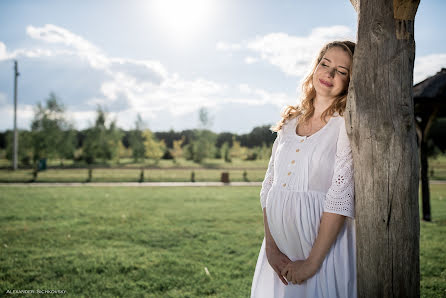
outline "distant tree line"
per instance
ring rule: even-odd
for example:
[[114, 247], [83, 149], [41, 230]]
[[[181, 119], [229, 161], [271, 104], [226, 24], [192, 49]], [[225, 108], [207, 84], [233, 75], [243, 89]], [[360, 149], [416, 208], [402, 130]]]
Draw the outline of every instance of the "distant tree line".
[[[50, 93], [44, 104], [38, 103], [35, 108], [30, 130], [19, 130], [19, 146], [18, 157], [21, 166], [36, 166], [39, 161], [43, 159], [59, 160], [63, 167], [63, 160], [73, 160], [77, 163], [86, 165], [99, 164], [110, 162], [120, 163], [122, 158], [131, 159], [135, 162], [143, 162], [150, 159], [156, 164], [161, 159], [170, 159], [175, 162], [182, 157], [200, 164], [206, 158], [212, 158], [223, 159], [227, 162], [231, 162], [233, 158], [248, 160], [268, 159], [275, 136], [269, 129], [270, 125], [266, 125], [254, 128], [250, 133], [241, 135], [225, 132], [217, 134], [208, 129], [212, 120], [205, 108], [200, 109], [199, 114], [200, 127], [179, 132], [171, 130], [167, 132], [152, 132], [146, 125], [139, 114], [132, 129], [124, 130], [116, 126], [116, 119], [111, 119], [108, 114], [101, 106], [97, 106], [95, 121], [91, 126], [83, 130], [76, 130], [73, 124], [66, 120], [66, 108], [54, 93]], [[0, 151], [4, 158], [12, 160], [13, 130], [8, 130], [0, 133]]]
[[[255, 127], [249, 134], [237, 135], [229, 132], [215, 133], [208, 129], [212, 121], [205, 108], [200, 109], [199, 114], [200, 127], [179, 132], [171, 130], [164, 132], [153, 132], [147, 128], [139, 113], [132, 130], [124, 130], [116, 126], [116, 119], [111, 119], [108, 114], [100, 105], [97, 109], [95, 121], [89, 128], [82, 130], [76, 130], [73, 124], [66, 120], [65, 107], [54, 93], [50, 93], [44, 104], [38, 103], [35, 108], [30, 130], [20, 130], [18, 158], [21, 166], [37, 166], [38, 162], [43, 159], [59, 160], [63, 167], [63, 160], [72, 160], [80, 166], [113, 162], [119, 164], [122, 159], [131, 159], [137, 163], [143, 163], [148, 160], [156, 164], [162, 159], [171, 159], [175, 164], [180, 157], [201, 164], [205, 158], [212, 158], [223, 159], [227, 162], [231, 162], [233, 158], [247, 160], [268, 159], [271, 152], [271, 147], [276, 136], [269, 129], [270, 125]], [[438, 117], [432, 127], [428, 146], [429, 156], [435, 156], [446, 151], [446, 139], [442, 136], [446, 128], [446, 119]], [[13, 131], [0, 132], [0, 158], [6, 158], [12, 161]]]

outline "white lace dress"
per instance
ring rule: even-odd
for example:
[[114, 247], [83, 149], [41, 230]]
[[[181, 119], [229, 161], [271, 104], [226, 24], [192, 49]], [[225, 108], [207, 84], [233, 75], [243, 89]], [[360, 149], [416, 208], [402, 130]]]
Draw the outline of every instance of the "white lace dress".
[[267, 218], [271, 234], [280, 250], [292, 261], [306, 259], [309, 255], [318, 232], [320, 222], [323, 212], [335, 213], [346, 216], [346, 221], [317, 273], [301, 285], [289, 283], [287, 286], [283, 284], [268, 262], [265, 251], [265, 238], [262, 244], [256, 266], [251, 291], [251, 297], [306, 297], [310, 298], [325, 297], [356, 297], [356, 269], [355, 246], [353, 166], [351, 148], [346, 132], [344, 118], [335, 113], [324, 127], [309, 137], [296, 135], [297, 118], [288, 120], [279, 132], [273, 145], [271, 157], [260, 194], [260, 198], [262, 209], [266, 207]]

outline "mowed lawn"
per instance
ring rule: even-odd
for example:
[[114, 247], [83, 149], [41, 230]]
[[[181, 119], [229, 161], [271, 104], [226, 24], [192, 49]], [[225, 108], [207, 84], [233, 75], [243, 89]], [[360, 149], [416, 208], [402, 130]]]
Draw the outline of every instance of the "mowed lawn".
[[[109, 187], [11, 187], [0, 187], [0, 288], [2, 295], [7, 290], [66, 290], [64, 297], [74, 296], [177, 297], [248, 297], [255, 265], [263, 236], [263, 223], [259, 200], [260, 187]], [[446, 290], [446, 185], [431, 185], [433, 223], [421, 223], [421, 251], [422, 297], [445, 297]]]
[[[167, 187], [134, 188], [130, 187], [108, 188], [42, 188], [2, 187], [1, 191], [0, 268], [0, 285], [2, 293], [8, 289], [65, 289], [69, 296], [85, 295], [89, 297], [108, 296], [137, 297], [199, 297], [204, 296], [227, 297], [247, 297], [263, 235], [262, 216], [257, 187]], [[210, 275], [206, 275], [206, 267]]]

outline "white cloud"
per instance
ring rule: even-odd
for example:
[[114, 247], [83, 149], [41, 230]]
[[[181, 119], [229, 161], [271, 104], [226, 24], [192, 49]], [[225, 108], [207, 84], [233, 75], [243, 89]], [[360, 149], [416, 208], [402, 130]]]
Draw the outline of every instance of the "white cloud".
[[28, 26], [27, 30], [28, 36], [50, 43], [62, 44], [70, 48], [79, 57], [87, 60], [92, 68], [104, 70], [109, 75], [111, 79], [104, 82], [99, 86], [104, 98], [93, 97], [88, 103], [92, 106], [113, 102], [121, 98], [125, 98], [132, 109], [138, 110], [155, 111], [166, 107], [174, 114], [186, 113], [196, 108], [196, 103], [209, 101], [208, 97], [221, 92], [226, 88], [225, 86], [205, 79], [187, 80], [182, 79], [176, 74], [171, 75], [159, 61], [140, 60], [117, 57], [110, 57], [93, 44], [81, 37], [76, 35], [65, 29], [52, 25], [46, 25], [40, 28]]
[[[21, 129], [28, 129], [29, 131], [31, 121], [32, 121], [34, 114], [34, 108], [32, 105], [22, 104], [19, 103], [17, 106], [17, 127]], [[0, 95], [0, 127], [12, 129], [13, 125], [14, 113], [14, 107], [12, 103], [7, 103], [5, 95], [3, 100]]]
[[4, 43], [0, 42], [0, 61], [4, 60], [9, 59], [7, 51], [6, 46]]
[[94, 123], [94, 119], [96, 118], [96, 111], [94, 110], [75, 111], [68, 109], [66, 112], [67, 118], [70, 119], [70, 122], [74, 122], [75, 124], [76, 129], [84, 129], [90, 127], [95, 124]]
[[231, 44], [223, 42], [218, 42], [216, 47], [218, 50], [227, 51], [235, 51], [240, 50], [244, 47], [240, 44], [235, 44], [237, 43]]
[[274, 93], [258, 88], [253, 88], [247, 84], [239, 84], [238, 88], [240, 92], [247, 97], [235, 98], [230, 99], [231, 102], [238, 103], [245, 103], [253, 105], [271, 104], [275, 105], [279, 108], [281, 108], [285, 105], [291, 104], [293, 105], [297, 104], [298, 98], [291, 97], [287, 94], [283, 93]]
[[[77, 129], [82, 129], [92, 124], [96, 115], [96, 106], [111, 107], [110, 116], [117, 117], [119, 127], [132, 128], [136, 113], [140, 113], [145, 121], [157, 123], [165, 120], [164, 112], [176, 117], [193, 114], [200, 107], [217, 108], [222, 105], [235, 103], [260, 106], [268, 103], [281, 107], [286, 104], [293, 104], [295, 100], [285, 93], [272, 93], [262, 89], [253, 88], [247, 85], [233, 86], [201, 78], [186, 79], [175, 73], [168, 72], [161, 62], [152, 60], [142, 60], [120, 57], [111, 57], [91, 42], [63, 28], [53, 25], [46, 25], [42, 27], [27, 26], [27, 33], [32, 39], [44, 42], [37, 48], [20, 48], [8, 53], [5, 43], [0, 43], [0, 60], [21, 57], [26, 57], [30, 59], [38, 59], [44, 57], [51, 57], [45, 63], [68, 57], [70, 61], [87, 61], [82, 67], [89, 67], [104, 74], [104, 79], [98, 81], [97, 88], [82, 107], [78, 102], [67, 109], [67, 116], [75, 121]], [[28, 119], [28, 128], [32, 117], [32, 106], [28, 106], [21, 111], [22, 119]], [[234, 44], [230, 45], [221, 43], [218, 47], [229, 51], [241, 49], [241, 46]], [[9, 109], [5, 104], [0, 112], [5, 118], [10, 117]], [[248, 56], [247, 63], [258, 61], [260, 57]], [[9, 124], [2, 123], [2, 127], [10, 127]]]
[[110, 62], [100, 49], [81, 37], [63, 28], [51, 24], [47, 24], [42, 27], [27, 26], [26, 31], [31, 38], [44, 41], [48, 43], [61, 44], [73, 49], [82, 57], [87, 59], [93, 67], [102, 69], [108, 66]]
[[415, 58], [414, 71], [414, 84], [419, 82], [425, 79], [430, 76], [434, 75], [442, 69], [446, 67], [446, 54], [432, 54], [425, 56]]
[[285, 33], [272, 33], [254, 38], [253, 40], [245, 41], [239, 44], [231, 44], [220, 42], [217, 45], [217, 49], [227, 51], [237, 51], [241, 50], [250, 51], [259, 56], [256, 57], [248, 56], [245, 60], [246, 64], [251, 64], [259, 60], [263, 60], [278, 68], [287, 75], [292, 76], [304, 76], [309, 70], [311, 64], [321, 47], [326, 43], [333, 40], [354, 40], [353, 33], [349, 27], [343, 26], [332, 26], [330, 27], [318, 27], [313, 29], [309, 35], [305, 36], [291, 36]]
[[240, 84], [239, 87], [239, 91], [246, 94], [250, 94], [252, 93], [252, 89], [250, 88], [248, 84]]
[[249, 56], [245, 58], [245, 63], [250, 64], [252, 64], [258, 61], [258, 59], [250, 56]]
[[[26, 30], [28, 35], [32, 38], [52, 44], [57, 44], [67, 47], [68, 49], [59, 50], [55, 49], [47, 50], [34, 50], [36, 57], [43, 55], [51, 56], [52, 55], [76, 55], [80, 58], [86, 60], [92, 68], [102, 70], [111, 76], [115, 76], [117, 72], [122, 71], [126, 72], [130, 74], [137, 68], [139, 68], [138, 75], [158, 83], [167, 75], [167, 71], [161, 63], [157, 61], [143, 60], [138, 60], [119, 57], [109, 57], [103, 51], [93, 44], [80, 36], [73, 33], [66, 29], [50, 24], [40, 27], [28, 26]], [[34, 54], [29, 51], [24, 52], [29, 58]]]
[[6, 46], [3, 42], [0, 42], [0, 61], [5, 60], [11, 59], [15, 59], [21, 57], [33, 58], [46, 57], [54, 56], [59, 55], [75, 55], [76, 53], [72, 51], [64, 50], [52, 50], [39, 48], [27, 49], [18, 49], [8, 53]]

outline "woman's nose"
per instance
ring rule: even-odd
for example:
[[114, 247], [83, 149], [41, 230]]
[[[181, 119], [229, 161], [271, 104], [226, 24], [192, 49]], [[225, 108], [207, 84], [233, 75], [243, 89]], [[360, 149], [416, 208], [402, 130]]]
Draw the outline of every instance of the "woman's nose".
[[334, 69], [329, 70], [329, 75], [332, 77], [334, 77], [336, 70], [337, 69], [332, 68]]

